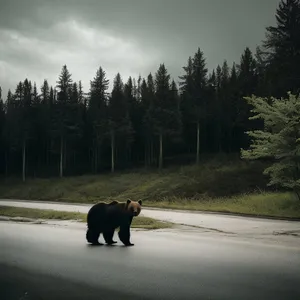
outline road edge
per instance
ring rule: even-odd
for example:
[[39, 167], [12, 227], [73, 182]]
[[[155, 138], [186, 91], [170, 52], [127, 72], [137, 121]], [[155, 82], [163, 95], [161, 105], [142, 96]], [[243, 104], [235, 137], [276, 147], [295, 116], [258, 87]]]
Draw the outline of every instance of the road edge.
[[[219, 211], [194, 210], [169, 208], [164, 208], [149, 206], [143, 204], [143, 207], [149, 210], [166, 211], [171, 211], [180, 213], [201, 214], [223, 215], [227, 216], [245, 218], [263, 219], [268, 220], [296, 222], [300, 222], [300, 218], [286, 217], [273, 216], [263, 215], [258, 215], [246, 213], [239, 213]], [[92, 206], [94, 203], [87, 203], [67, 202], [51, 200], [35, 200], [27, 199], [29, 200], [13, 199], [0, 199], [0, 204], [2, 200], [3, 201], [29, 202], [36, 203], [41, 203], [58, 204], [74, 206]]]

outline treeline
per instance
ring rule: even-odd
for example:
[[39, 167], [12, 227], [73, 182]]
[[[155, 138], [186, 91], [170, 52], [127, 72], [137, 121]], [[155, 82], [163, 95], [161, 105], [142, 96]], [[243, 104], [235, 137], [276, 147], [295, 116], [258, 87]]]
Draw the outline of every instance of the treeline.
[[14, 93], [9, 90], [6, 100], [3, 102], [0, 88], [0, 173], [8, 176], [22, 173], [24, 181], [26, 176], [39, 176], [79, 174], [143, 166], [163, 168], [166, 157], [173, 159], [172, 163], [183, 162], [183, 157], [192, 157], [197, 163], [202, 153], [239, 152], [241, 148], [247, 148], [250, 142], [244, 132], [263, 127], [260, 121], [249, 121], [251, 108], [242, 97], [254, 94], [265, 97], [283, 97], [289, 91], [297, 94], [300, 89], [300, 0], [282, 0], [276, 12], [277, 26], [268, 28], [265, 40], [254, 54], [247, 47], [242, 54], [239, 63], [229, 66], [226, 60], [210, 73], [206, 66], [205, 56], [199, 47], [194, 55], [188, 58], [182, 73], [179, 77], [179, 87], [171, 77], [165, 65], [161, 63], [155, 75], [150, 73], [146, 78], [128, 78], [125, 83], [119, 73], [115, 76], [112, 93], [108, 93], [109, 80], [100, 66], [91, 82], [89, 92], [84, 94], [81, 82], [74, 82], [66, 64], [62, 69], [56, 86], [50, 86], [46, 79], [40, 89], [28, 79], [18, 83]]

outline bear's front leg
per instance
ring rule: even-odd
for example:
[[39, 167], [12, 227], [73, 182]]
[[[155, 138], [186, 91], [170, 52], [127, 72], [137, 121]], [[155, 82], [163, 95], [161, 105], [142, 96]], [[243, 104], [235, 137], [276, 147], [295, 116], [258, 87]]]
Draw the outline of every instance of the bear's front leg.
[[120, 231], [118, 233], [119, 238], [122, 243], [126, 246], [133, 246], [134, 244], [130, 242], [130, 222], [123, 224], [120, 227]]

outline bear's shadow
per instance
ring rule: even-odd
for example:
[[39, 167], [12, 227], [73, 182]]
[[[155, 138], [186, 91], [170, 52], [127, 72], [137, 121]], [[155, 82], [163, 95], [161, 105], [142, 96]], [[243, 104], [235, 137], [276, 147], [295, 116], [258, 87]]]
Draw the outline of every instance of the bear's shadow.
[[103, 246], [111, 248], [116, 248], [114, 247], [121, 248], [119, 247], [124, 248], [130, 248], [135, 245], [127, 245], [129, 246], [118, 244], [114, 244], [110, 245], [102, 243], [97, 243], [99, 244], [87, 244], [88, 247], [93, 247], [91, 248], [98, 247], [102, 247], [100, 246], [104, 247]]

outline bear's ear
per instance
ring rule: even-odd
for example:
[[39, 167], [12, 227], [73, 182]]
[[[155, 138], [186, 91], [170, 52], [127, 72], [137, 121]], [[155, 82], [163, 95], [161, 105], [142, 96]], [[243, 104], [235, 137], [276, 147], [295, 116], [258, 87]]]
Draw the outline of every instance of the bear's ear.
[[142, 200], [139, 200], [138, 202], [142, 207]]
[[127, 204], [131, 203], [131, 200], [129, 198], [127, 201]]

